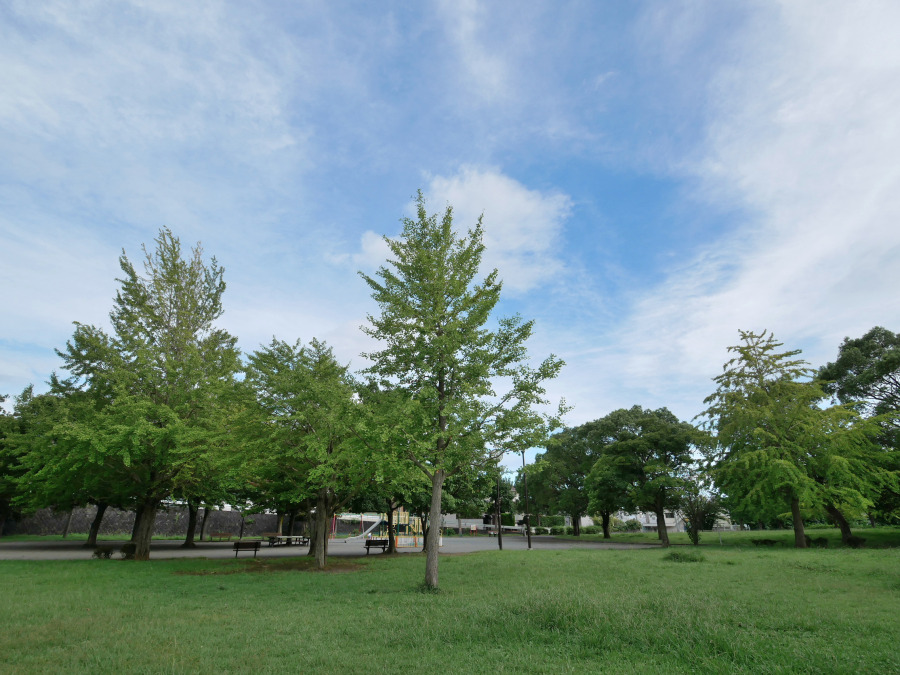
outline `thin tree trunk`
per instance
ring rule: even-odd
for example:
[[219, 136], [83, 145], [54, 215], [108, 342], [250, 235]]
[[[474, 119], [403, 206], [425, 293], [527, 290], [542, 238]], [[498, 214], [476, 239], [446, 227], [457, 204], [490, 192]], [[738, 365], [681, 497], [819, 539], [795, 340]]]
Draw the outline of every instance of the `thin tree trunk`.
[[500, 487], [501, 489], [500, 475], [498, 474], [497, 490], [496, 511], [495, 517], [496, 521], [497, 531], [498, 549], [502, 551], [503, 550], [502, 537], [502, 520]]
[[203, 517], [201, 521], [200, 536], [200, 541], [204, 541], [205, 533], [206, 526], [208, 517], [210, 512], [210, 509], [208, 505], [204, 505], [204, 513]]
[[137, 520], [133, 542], [135, 545], [135, 560], [148, 560], [150, 552], [150, 545], [155, 523], [159, 502], [155, 500], [150, 500], [142, 504], [139, 510], [139, 516]]
[[572, 514], [573, 532], [574, 536], [581, 536], [581, 525], [580, 521], [581, 519], [579, 514]]
[[308, 530], [307, 535], [310, 539], [310, 546], [307, 555], [315, 558], [319, 544], [317, 526], [317, 519], [309, 515], [311, 509], [307, 511], [307, 516]]
[[607, 511], [602, 511], [601, 514], [603, 534], [603, 539], [611, 539], [610, 527], [611, 517], [611, 512]]
[[[388, 548], [387, 552], [390, 554], [396, 553], [396, 543], [394, 519], [394, 513], [397, 506], [393, 499], [388, 499]], [[361, 523], [362, 521], [362, 515], [361, 517]]]
[[188, 499], [188, 505], [189, 517], [186, 537], [182, 547], [187, 548], [193, 548], [196, 546], [194, 541], [196, 529], [199, 506], [196, 502]]
[[795, 538], [795, 548], [807, 548], [804, 526], [800, 509], [798, 498], [791, 496], [791, 508]]
[[316, 562], [317, 569], [325, 569], [327, 561], [327, 549], [328, 527], [327, 523], [329, 515], [327, 505], [328, 498], [327, 491], [323, 489], [319, 492], [317, 501], [316, 512], [316, 532], [317, 544], [315, 556]]
[[68, 512], [68, 514], [63, 531], [62, 536], [64, 539], [67, 538], [71, 523], [73, 515], [74, 508]]
[[285, 515], [284, 511], [279, 510], [277, 513], [277, 522], [275, 530], [276, 534], [280, 536], [283, 532], [284, 517]]
[[838, 526], [841, 532], [842, 541], [845, 545], [853, 535], [849, 523], [838, 508], [834, 504], [830, 503], [825, 505], [825, 509]]
[[294, 531], [296, 520], [297, 510], [291, 510], [288, 515], [288, 535], [292, 536], [294, 535]]
[[102, 522], [103, 517], [108, 506], [106, 503], [97, 503], [97, 511], [90, 527], [88, 539], [85, 544], [85, 547], [96, 547], [99, 530]]
[[425, 584], [427, 588], [436, 590], [438, 586], [438, 563], [440, 532], [439, 522], [441, 517], [442, 495], [442, 489], [445, 478], [445, 471], [440, 469], [434, 472], [432, 480], [432, 496], [429, 516], [430, 526], [426, 535], [426, 563]]
[[656, 503], [656, 513], [658, 537], [664, 547], [668, 547], [670, 544], [666, 527], [664, 506], [662, 497], [658, 497]]

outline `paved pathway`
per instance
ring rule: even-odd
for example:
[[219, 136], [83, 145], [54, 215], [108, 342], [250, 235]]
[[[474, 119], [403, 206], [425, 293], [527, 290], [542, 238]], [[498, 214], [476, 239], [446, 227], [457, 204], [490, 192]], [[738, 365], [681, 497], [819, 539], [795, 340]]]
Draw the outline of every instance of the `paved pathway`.
[[[88, 559], [92, 557], [93, 549], [83, 547], [83, 541], [60, 541], [26, 541], [0, 542], [0, 560], [71, 560]], [[232, 541], [198, 542], [196, 548], [184, 549], [179, 541], [165, 540], [154, 540], [151, 546], [151, 559], [178, 558], [234, 558]], [[532, 537], [533, 550], [656, 548], [655, 544], [632, 544], [593, 542], [580, 542], [547, 536]], [[497, 539], [483, 536], [450, 537], [443, 538], [442, 554], [458, 554], [497, 549]], [[328, 547], [328, 556], [366, 556], [363, 539], [333, 540]], [[309, 548], [305, 546], [279, 546], [273, 547], [263, 544], [258, 553], [259, 557], [293, 557], [307, 554]], [[526, 550], [526, 539], [520, 535], [508, 535], [503, 537], [504, 550]], [[105, 541], [101, 539], [99, 544], [120, 548], [124, 541]], [[422, 549], [416, 548], [400, 549], [400, 553], [418, 553]], [[243, 558], [253, 555], [242, 551], [239, 556]], [[371, 555], [381, 554], [373, 551]]]

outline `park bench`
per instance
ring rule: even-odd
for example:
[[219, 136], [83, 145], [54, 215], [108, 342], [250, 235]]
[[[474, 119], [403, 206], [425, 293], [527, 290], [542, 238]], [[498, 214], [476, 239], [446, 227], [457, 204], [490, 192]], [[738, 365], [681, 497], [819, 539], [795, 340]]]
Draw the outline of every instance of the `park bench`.
[[215, 532], [210, 534], [210, 540], [223, 540], [230, 541], [232, 534], [228, 532]]
[[388, 539], [378, 539], [375, 538], [371, 539], [367, 539], [365, 542], [366, 554], [368, 555], [371, 548], [381, 548], [382, 552], [385, 552], [389, 544]]
[[260, 541], [236, 541], [233, 545], [233, 549], [235, 552], [235, 557], [237, 557], [239, 551], [245, 550], [249, 551], [251, 549], [254, 553], [255, 558], [260, 547], [261, 543]]

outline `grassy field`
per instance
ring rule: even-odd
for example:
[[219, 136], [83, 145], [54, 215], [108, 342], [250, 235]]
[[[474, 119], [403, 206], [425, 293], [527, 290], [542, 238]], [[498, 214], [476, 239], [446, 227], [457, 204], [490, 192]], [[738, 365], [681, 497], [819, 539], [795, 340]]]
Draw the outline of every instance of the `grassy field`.
[[[707, 549], [641, 550], [501, 551], [443, 557], [440, 593], [420, 591], [425, 559], [418, 555], [332, 560], [329, 572], [308, 571], [308, 559], [238, 560], [0, 562], [0, 673], [69, 672], [73, 673], [306, 672], [345, 674], [401, 671], [437, 673], [676, 672], [900, 672], [900, 550]], [[701, 562], [674, 562], [671, 554], [700, 553]]]
[[[700, 545], [704, 547], [747, 548], [754, 548], [753, 539], [768, 539], [776, 541], [786, 547], [794, 547], [794, 530], [769, 530], [755, 531], [715, 532], [702, 532]], [[854, 535], [866, 539], [865, 548], [900, 548], [900, 527], [877, 527], [875, 528], [860, 528], [853, 531]], [[619, 543], [658, 543], [658, 538], [656, 532], [617, 533], [612, 533], [612, 541]], [[813, 539], [824, 537], [829, 541], [829, 548], [841, 548], [841, 534], [836, 528], [808, 528], [805, 533]], [[671, 545], [692, 545], [686, 533], [670, 533], [669, 537]], [[569, 535], [562, 538], [574, 541], [603, 541], [602, 535], [582, 535], [578, 537]]]

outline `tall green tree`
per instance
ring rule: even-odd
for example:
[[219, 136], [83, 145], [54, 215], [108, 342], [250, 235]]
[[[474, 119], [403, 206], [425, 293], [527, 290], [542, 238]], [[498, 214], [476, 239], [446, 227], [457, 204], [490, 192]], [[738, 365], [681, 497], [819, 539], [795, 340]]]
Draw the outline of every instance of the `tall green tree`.
[[15, 417], [3, 407], [6, 397], [0, 394], [0, 535], [6, 522], [14, 513], [13, 502], [18, 494], [18, 477], [22, 472], [19, 449], [14, 439], [19, 434], [19, 424]]
[[530, 496], [538, 508], [552, 514], [560, 513], [569, 515], [572, 519], [574, 535], [579, 536], [581, 518], [590, 513], [590, 496], [585, 487], [585, 480], [599, 456], [601, 448], [592, 442], [591, 425], [587, 424], [566, 429], [548, 440], [545, 451], [536, 456], [534, 465], [528, 470], [528, 484]]
[[615, 411], [593, 424], [593, 442], [603, 449], [588, 478], [589, 492], [593, 494], [595, 503], [600, 503], [618, 494], [622, 495], [620, 504], [624, 509], [651, 512], [656, 515], [658, 537], [666, 547], [669, 543], [665, 520], [665, 511], [677, 509], [693, 462], [690, 450], [697, 439], [697, 431], [691, 424], [681, 421], [666, 408], [652, 410], [634, 407]]
[[[875, 419], [882, 429], [877, 438], [882, 450], [872, 458], [877, 464], [894, 475], [900, 475], [900, 335], [882, 327], [875, 327], [859, 338], [845, 338], [840, 347], [836, 361], [828, 363], [819, 369], [818, 375], [826, 392], [844, 404], [852, 405], [866, 417]], [[900, 517], [900, 491], [888, 484], [878, 493], [869, 516], [874, 522], [876, 518], [888, 522], [896, 522]]]
[[77, 421], [66, 426], [66, 439], [93, 463], [105, 465], [118, 473], [124, 483], [131, 486], [136, 512], [134, 539], [136, 560], [147, 559], [155, 519], [160, 503], [178, 491], [189, 498], [207, 454], [214, 450], [217, 400], [223, 391], [233, 386], [240, 364], [235, 338], [214, 325], [223, 313], [224, 271], [213, 258], [207, 265], [199, 244], [185, 257], [179, 239], [164, 227], [156, 238], [153, 252], [144, 248], [143, 275], [123, 253], [119, 260], [123, 274], [110, 316], [112, 335], [97, 327], [76, 323], [75, 335], [59, 353], [71, 377], [68, 381], [103, 402], [90, 421]]
[[[804, 360], [794, 358], [800, 350], [781, 351], [782, 343], [776, 341], [772, 334], [741, 331], [741, 344], [728, 348], [736, 355], [726, 363], [721, 374], [714, 379], [719, 388], [704, 400], [709, 406], [703, 414], [704, 425], [710, 433], [707, 457], [714, 482], [745, 511], [772, 512], [774, 503], [788, 506], [794, 529], [796, 547], [806, 547], [802, 511], [826, 508], [833, 514], [841, 504], [863, 508], [871, 501], [871, 496], [889, 476], [877, 469], [871, 470], [866, 459], [872, 449], [871, 436], [876, 430], [848, 406], [819, 407], [824, 394], [820, 383], [812, 379], [815, 373]], [[841, 528], [847, 537], [850, 529]]]
[[319, 568], [325, 568], [327, 561], [328, 524], [337, 509], [354, 497], [374, 478], [376, 463], [358, 439], [357, 424], [362, 419], [354, 383], [346, 366], [340, 365], [326, 344], [315, 339], [305, 346], [299, 342], [292, 344], [273, 339], [270, 345], [251, 354], [247, 364], [245, 385], [252, 390], [256, 408], [243, 444], [251, 452], [243, 468], [255, 483], [276, 492], [276, 501], [285, 504], [297, 504], [308, 499], [315, 502], [315, 520], [311, 550]]
[[382, 348], [364, 355], [373, 361], [367, 373], [388, 387], [403, 390], [407, 401], [399, 411], [398, 425], [404, 432], [403, 453], [430, 479], [432, 489], [427, 548], [425, 586], [438, 588], [438, 553], [442, 490], [447, 477], [471, 467], [494, 465], [503, 451], [539, 445], [558, 422], [558, 415], [544, 415], [535, 408], [546, 403], [543, 383], [558, 374], [563, 362], [552, 355], [536, 367], [529, 366], [526, 344], [534, 324], [519, 317], [503, 318], [491, 327], [491, 315], [500, 297], [501, 286], [496, 269], [477, 282], [483, 251], [481, 220], [461, 238], [453, 230], [452, 208], [448, 205], [441, 219], [427, 213], [424, 197], [419, 191], [416, 201], [417, 218], [403, 218], [403, 231], [398, 239], [384, 238], [393, 257], [371, 277], [361, 273], [380, 308], [380, 316], [371, 316], [364, 332], [382, 344]]

